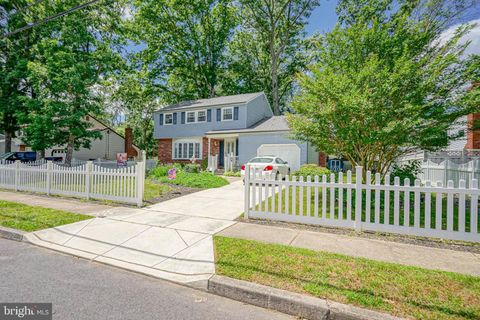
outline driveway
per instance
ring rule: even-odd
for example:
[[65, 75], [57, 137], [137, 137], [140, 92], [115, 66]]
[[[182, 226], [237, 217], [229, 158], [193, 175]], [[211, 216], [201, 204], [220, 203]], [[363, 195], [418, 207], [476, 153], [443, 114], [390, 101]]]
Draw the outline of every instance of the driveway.
[[103, 217], [30, 233], [26, 237], [29, 241], [37, 245], [103, 263], [164, 279], [199, 287], [205, 287], [208, 279], [215, 271], [212, 235], [234, 224], [234, 220], [243, 212], [243, 185], [240, 180], [221, 188], [211, 189], [187, 195], [141, 209], [120, 207], [112, 208], [103, 211]]

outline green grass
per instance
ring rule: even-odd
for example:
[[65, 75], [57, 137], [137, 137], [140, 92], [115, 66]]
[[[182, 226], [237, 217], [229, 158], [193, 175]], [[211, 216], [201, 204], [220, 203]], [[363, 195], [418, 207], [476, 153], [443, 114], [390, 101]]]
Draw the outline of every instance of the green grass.
[[[289, 187], [288, 208], [285, 193], [285, 189], [282, 190], [282, 201], [280, 202], [278, 191], [274, 196], [274, 200], [275, 212], [281, 205], [281, 211], [286, 212], [287, 207], [290, 214], [294, 211], [296, 215], [306, 215], [314, 216], [315, 199], [314, 196], [314, 190], [312, 187], [310, 198], [308, 198], [306, 187]], [[347, 216], [347, 191], [345, 188], [342, 193], [343, 212], [339, 213], [340, 194], [338, 189], [335, 189], [334, 198], [334, 208], [331, 207], [331, 189], [329, 188], [326, 195], [326, 218], [333, 216], [338, 219], [340, 213], [344, 220]], [[388, 206], [385, 203], [386, 191], [380, 191], [380, 196], [379, 219], [380, 223], [384, 223], [384, 215], [385, 209], [387, 206], [389, 210], [389, 224], [394, 224], [394, 192], [390, 190]], [[399, 196], [400, 201], [399, 210], [399, 225], [406, 225], [404, 210], [405, 198], [404, 193], [400, 191]], [[431, 222], [430, 226], [434, 229], [436, 220], [436, 199], [437, 195], [433, 193], [430, 200], [431, 216]], [[410, 209], [408, 212], [410, 226], [414, 226], [414, 193], [410, 191], [408, 200]], [[420, 225], [423, 229], [425, 225], [425, 214], [426, 200], [424, 194], [420, 196]], [[471, 202], [467, 196], [465, 210], [465, 231], [470, 232], [470, 220]], [[444, 195], [442, 199], [442, 229], [446, 229], [447, 225], [447, 199]], [[375, 222], [375, 191], [371, 191], [370, 195], [371, 199], [370, 204], [370, 222]], [[366, 190], [363, 190], [362, 199], [362, 221], [367, 221], [366, 206]], [[319, 187], [318, 198], [318, 212], [320, 216], [323, 211], [323, 189]], [[356, 199], [355, 190], [352, 188], [351, 195], [352, 220], [355, 218], [355, 205]], [[453, 205], [454, 230], [458, 230], [458, 205]], [[479, 216], [478, 223], [478, 228], [480, 231], [480, 214], [478, 206], [475, 210]], [[269, 211], [272, 211], [271, 196], [268, 199], [268, 205]], [[263, 200], [261, 206], [262, 210], [266, 210], [266, 200]], [[296, 202], [293, 208], [293, 192], [296, 192]], [[307, 211], [307, 203], [310, 202], [310, 212]], [[300, 190], [303, 188], [303, 197], [300, 197]], [[256, 205], [256, 209], [260, 209], [260, 205]], [[300, 203], [302, 203], [303, 209], [300, 208]], [[258, 198], [258, 188], [256, 196]]]
[[226, 171], [224, 174], [224, 176], [231, 177], [240, 177], [241, 175], [240, 171]]
[[161, 177], [154, 176], [151, 178], [157, 179], [159, 182], [184, 186], [194, 188], [201, 188], [205, 189], [210, 188], [216, 188], [224, 186], [230, 183], [227, 180], [219, 176], [216, 176], [210, 173], [205, 172], [195, 173], [188, 173], [181, 171], [177, 171], [176, 175], [176, 179], [169, 180], [167, 176], [159, 176]]
[[164, 184], [161, 184], [151, 179], [146, 179], [145, 181], [144, 196], [144, 200], [153, 199], [153, 198], [157, 198], [168, 192], [172, 190], [172, 187], [169, 186]]
[[59, 210], [33, 206], [26, 205], [18, 203], [0, 200], [0, 225], [6, 227], [25, 231], [29, 232], [76, 222], [92, 218], [92, 216], [77, 214]]
[[397, 316], [421, 319], [480, 319], [480, 278], [476, 277], [376, 261], [279, 245], [261, 243], [253, 241], [228, 238], [215, 236], [216, 272], [222, 275], [301, 293], [307, 293], [314, 296], [393, 314]]

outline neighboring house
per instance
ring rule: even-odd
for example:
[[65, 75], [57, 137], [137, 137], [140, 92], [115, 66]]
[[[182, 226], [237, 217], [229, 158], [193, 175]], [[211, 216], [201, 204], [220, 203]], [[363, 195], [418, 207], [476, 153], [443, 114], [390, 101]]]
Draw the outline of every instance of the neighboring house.
[[[94, 117], [88, 115], [85, 119], [93, 125], [90, 130], [99, 131], [101, 134], [101, 138], [91, 141], [91, 144], [90, 148], [82, 148], [73, 151], [73, 158], [77, 160], [94, 160], [98, 159], [115, 160], [117, 153], [127, 153], [128, 157], [131, 158], [138, 156], [140, 151], [138, 147], [133, 144], [132, 128], [126, 128], [124, 137], [111, 128]], [[66, 147], [64, 146], [57, 146], [53, 148], [45, 150], [45, 156], [54, 156], [65, 157]], [[31, 148], [21, 142], [21, 133], [20, 136], [12, 141], [12, 151], [31, 151]], [[2, 139], [0, 136], [0, 154], [4, 153], [4, 144], [1, 144]]]
[[290, 137], [290, 130], [285, 116], [274, 116], [264, 93], [256, 93], [236, 95], [189, 101], [167, 106], [155, 112], [154, 117], [154, 135], [158, 142], [158, 158], [162, 163], [200, 161], [208, 159], [210, 167], [212, 165], [211, 156], [218, 156], [215, 169], [224, 168], [226, 158], [233, 155], [237, 167], [258, 155], [275, 155], [289, 162], [292, 170], [298, 169], [304, 163], [319, 163], [319, 154], [307, 143], [294, 140]]
[[[25, 147], [25, 146], [19, 139], [15, 138], [12, 139], [11, 147], [11, 151], [15, 152], [20, 151], [24, 151]], [[4, 134], [0, 134], [0, 155], [4, 153], [5, 153], [5, 136]]]

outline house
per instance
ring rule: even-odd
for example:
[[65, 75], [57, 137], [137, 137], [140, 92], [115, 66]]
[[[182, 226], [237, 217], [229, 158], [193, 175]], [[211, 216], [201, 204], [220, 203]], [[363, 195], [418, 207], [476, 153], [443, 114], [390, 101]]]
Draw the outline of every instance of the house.
[[[98, 159], [115, 160], [117, 153], [127, 153], [128, 158], [132, 158], [138, 156], [140, 152], [139, 148], [133, 144], [132, 128], [125, 128], [125, 136], [118, 133], [113, 129], [96, 118], [90, 115], [87, 115], [85, 120], [92, 124], [90, 130], [100, 131], [101, 138], [91, 141], [91, 145], [90, 148], [82, 148], [73, 151], [73, 158], [77, 160], [94, 160]], [[65, 157], [66, 147], [64, 146], [55, 146], [55, 147], [45, 150], [45, 156], [50, 157], [54, 156], [61, 157]], [[21, 141], [21, 131], [18, 138], [12, 139], [12, 151], [32, 151], [30, 147]], [[5, 152], [4, 138], [0, 134], [0, 155]]]
[[[319, 163], [319, 160], [325, 160], [309, 143], [293, 140], [290, 136], [290, 129], [284, 116], [274, 116], [264, 93], [260, 92], [182, 102], [164, 107], [154, 113], [154, 135], [158, 143], [158, 160], [163, 163], [201, 161], [209, 160], [209, 167], [216, 166], [211, 169], [220, 169], [226, 167], [226, 160], [234, 157], [236, 167], [246, 162], [257, 155], [276, 155], [289, 162], [292, 170], [298, 169], [303, 163]], [[213, 162], [211, 157], [217, 157], [218, 161]]]

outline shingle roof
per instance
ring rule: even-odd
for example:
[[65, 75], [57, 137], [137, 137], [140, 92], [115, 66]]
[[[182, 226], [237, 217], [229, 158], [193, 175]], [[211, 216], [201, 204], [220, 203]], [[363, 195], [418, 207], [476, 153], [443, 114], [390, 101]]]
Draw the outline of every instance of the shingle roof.
[[260, 132], [288, 131], [290, 130], [287, 120], [285, 116], [273, 116], [269, 118], [265, 118], [248, 128], [243, 129], [223, 130], [215, 130], [206, 132], [207, 135], [212, 134], [218, 134], [237, 133]]
[[234, 95], [228, 96], [218, 97], [207, 99], [201, 99], [188, 101], [184, 101], [179, 103], [170, 105], [162, 108], [156, 111], [161, 111], [183, 109], [201, 107], [208, 107], [220, 105], [243, 104], [259, 96], [265, 94], [262, 92], [256, 92], [258, 93], [253, 93]]

